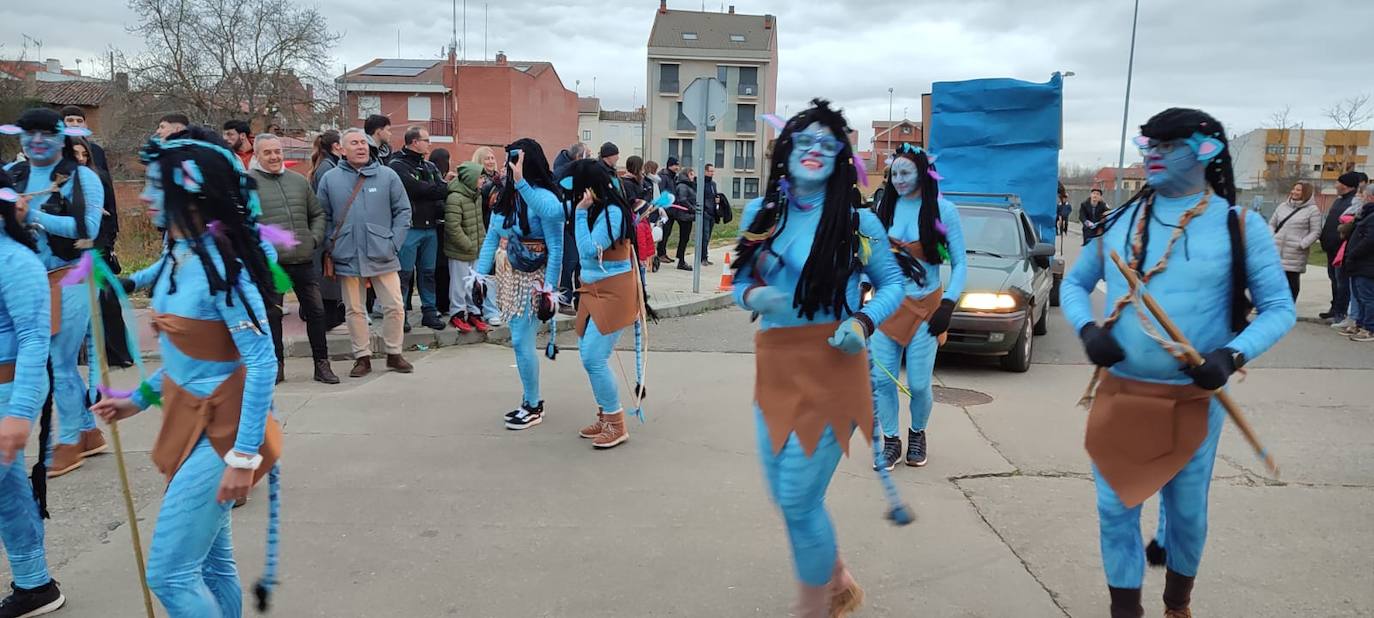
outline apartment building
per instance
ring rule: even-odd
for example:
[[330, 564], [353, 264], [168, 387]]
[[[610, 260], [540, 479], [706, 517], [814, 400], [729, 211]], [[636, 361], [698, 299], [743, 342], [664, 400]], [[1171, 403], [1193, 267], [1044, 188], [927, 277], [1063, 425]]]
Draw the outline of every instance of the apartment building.
[[[726, 12], [706, 12], [669, 9], [666, 0], [661, 0], [648, 41], [645, 118], [646, 158], [662, 163], [674, 156], [684, 165], [700, 169], [705, 163], [713, 163], [717, 169], [715, 177], [718, 188], [733, 201], [757, 197], [765, 180], [766, 146], [771, 137], [771, 128], [758, 117], [776, 109], [778, 51], [776, 18], [772, 15], [738, 15], [732, 5]], [[698, 77], [715, 77], [725, 84], [727, 95], [726, 109], [714, 126], [707, 126], [706, 144], [695, 144], [697, 127], [683, 112], [683, 94]]]
[[1340, 175], [1348, 171], [1374, 172], [1369, 160], [1370, 150], [1374, 148], [1374, 132], [1365, 130], [1302, 129], [1256, 129], [1231, 139], [1230, 143], [1237, 185], [1243, 188], [1263, 188], [1270, 178], [1299, 178], [1316, 182], [1324, 189], [1329, 189]]

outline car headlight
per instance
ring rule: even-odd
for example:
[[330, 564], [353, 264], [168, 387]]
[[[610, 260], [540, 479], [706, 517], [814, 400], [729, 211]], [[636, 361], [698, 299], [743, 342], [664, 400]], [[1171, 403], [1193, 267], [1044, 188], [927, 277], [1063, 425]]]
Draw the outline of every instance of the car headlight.
[[975, 311], [996, 312], [1006, 312], [1014, 310], [1018, 307], [1018, 299], [1010, 294], [1000, 293], [967, 293], [962, 296], [958, 305], [960, 309]]

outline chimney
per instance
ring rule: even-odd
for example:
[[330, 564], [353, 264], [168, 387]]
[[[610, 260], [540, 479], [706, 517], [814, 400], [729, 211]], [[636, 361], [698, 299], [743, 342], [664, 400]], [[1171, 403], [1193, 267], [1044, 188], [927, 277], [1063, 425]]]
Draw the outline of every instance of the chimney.
[[50, 73], [62, 74], [62, 64], [59, 59], [49, 58], [45, 62], [45, 70]]
[[122, 94], [127, 94], [129, 87], [128, 73], [124, 72], [119, 72], [115, 74], [114, 81], [114, 87], [116, 92]]
[[770, 14], [764, 15], [765, 29], [770, 30], [773, 28], [774, 22], [774, 16]]
[[667, 0], [660, 0], [660, 6], [658, 12], [660, 14], [666, 14], [668, 10], [667, 5]]
[[735, 5], [729, 5], [728, 10], [728, 14], [732, 14], [731, 15], [735, 14]]
[[496, 64], [503, 66], [507, 64], [507, 57], [503, 51], [498, 51], [495, 60]]

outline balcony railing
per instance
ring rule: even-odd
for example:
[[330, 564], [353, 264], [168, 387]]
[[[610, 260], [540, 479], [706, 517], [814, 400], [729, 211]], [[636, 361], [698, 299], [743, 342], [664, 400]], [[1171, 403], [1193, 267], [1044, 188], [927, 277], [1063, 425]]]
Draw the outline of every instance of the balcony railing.
[[429, 120], [427, 130], [431, 136], [445, 136], [454, 137], [454, 125], [452, 119], [447, 119], [439, 120]]

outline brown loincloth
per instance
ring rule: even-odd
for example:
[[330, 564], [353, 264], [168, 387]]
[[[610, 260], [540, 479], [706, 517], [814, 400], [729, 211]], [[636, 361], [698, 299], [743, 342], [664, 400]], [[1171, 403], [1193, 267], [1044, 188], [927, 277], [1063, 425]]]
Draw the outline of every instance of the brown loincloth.
[[1185, 466], [1205, 440], [1208, 433], [1208, 415], [1211, 393], [1194, 385], [1159, 384], [1127, 379], [1105, 372], [1096, 392], [1087, 423], [1085, 446], [1098, 471], [1128, 509], [1138, 505], [1157, 492]]
[[56, 335], [61, 331], [62, 301], [62, 286], [60, 282], [73, 267], [67, 266], [48, 272], [48, 284], [50, 291], [50, 310], [51, 330], [50, 335]]
[[13, 361], [6, 363], [0, 363], [0, 385], [12, 383], [14, 381], [16, 369], [16, 365]]
[[767, 424], [773, 453], [778, 453], [794, 430], [807, 456], [814, 452], [826, 426], [831, 427], [843, 451], [848, 454], [850, 437], [855, 425], [863, 429], [859, 432], [867, 444], [874, 416], [867, 350], [851, 356], [826, 343], [838, 326], [838, 321], [804, 326], [773, 328], [756, 333], [756, 377], [755, 398]]
[[939, 308], [942, 301], [942, 287], [918, 299], [909, 297], [905, 297], [903, 301], [891, 315], [879, 325], [878, 329], [895, 342], [904, 347], [909, 344], [921, 325], [927, 321]]
[[[585, 283], [578, 289], [579, 299], [574, 328], [579, 338], [584, 335], [589, 318], [595, 318], [597, 329], [604, 334], [614, 333], [633, 324], [638, 318], [641, 299], [637, 275], [633, 268], [628, 272], [608, 277], [593, 283]], [[631, 251], [629, 241], [623, 241], [602, 253], [601, 260], [617, 261], [630, 259]]]

